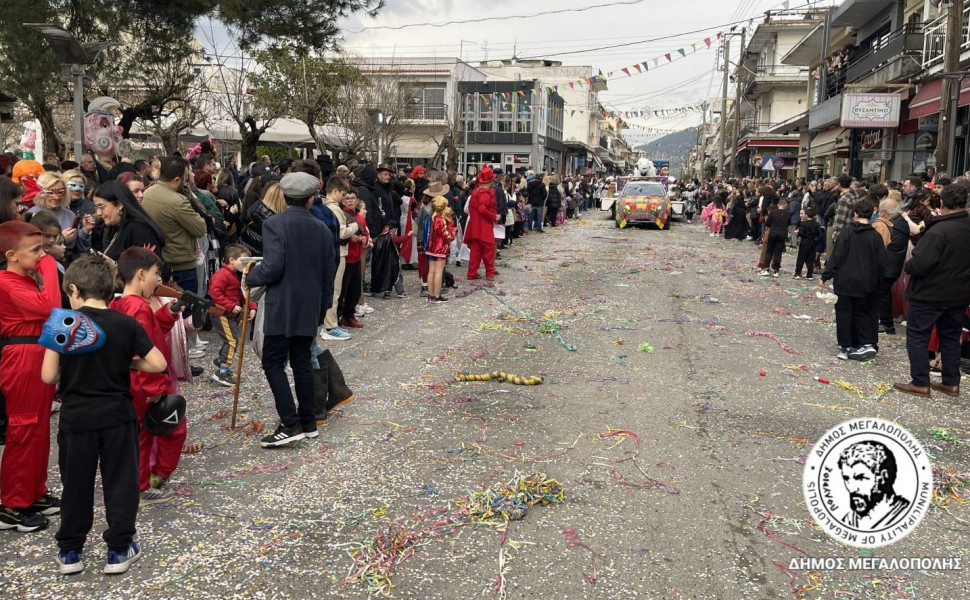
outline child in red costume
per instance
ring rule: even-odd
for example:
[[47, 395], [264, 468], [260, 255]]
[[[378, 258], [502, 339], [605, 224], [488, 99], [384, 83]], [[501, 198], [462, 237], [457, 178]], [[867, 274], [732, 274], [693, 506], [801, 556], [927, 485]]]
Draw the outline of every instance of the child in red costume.
[[[173, 497], [171, 490], [162, 487], [177, 467], [187, 434], [186, 421], [182, 421], [172, 433], [164, 436], [153, 436], [142, 423], [149, 405], [164, 395], [177, 393], [168, 372], [155, 373], [134, 370], [130, 372], [131, 384], [130, 390], [139, 424], [139, 477], [140, 505], [148, 505], [170, 501]], [[176, 303], [160, 304], [153, 294], [161, 279], [162, 263], [154, 252], [140, 247], [132, 247], [122, 253], [118, 262], [118, 274], [125, 287], [122, 298], [111, 301], [110, 308], [132, 317], [144, 328], [155, 347], [161, 351], [167, 363], [171, 363], [171, 346], [165, 339], [179, 317], [179, 311], [171, 312]]]
[[5, 347], [0, 358], [0, 389], [5, 397], [8, 422], [5, 448], [0, 465], [0, 528], [29, 532], [45, 528], [48, 523], [45, 515], [57, 514], [60, 509], [60, 500], [50, 494], [46, 485], [50, 450], [50, 416], [55, 387], [41, 381], [41, 371], [45, 350], [36, 340], [53, 309], [61, 305], [57, 265], [52, 256], [44, 254], [42, 233], [35, 226], [19, 221], [10, 221], [0, 225], [0, 251], [7, 260], [7, 270], [0, 271], [0, 339], [4, 339]]
[[211, 376], [214, 381], [229, 388], [236, 384], [235, 375], [229, 369], [234, 365], [240, 348], [240, 332], [243, 319], [251, 319], [255, 318], [256, 302], [250, 302], [247, 308], [241, 286], [241, 278], [244, 267], [242, 259], [250, 256], [248, 249], [240, 244], [229, 244], [224, 251], [224, 265], [209, 279], [208, 292], [216, 305], [224, 309], [225, 315], [218, 316], [215, 329], [223, 341], [218, 358], [219, 370]]

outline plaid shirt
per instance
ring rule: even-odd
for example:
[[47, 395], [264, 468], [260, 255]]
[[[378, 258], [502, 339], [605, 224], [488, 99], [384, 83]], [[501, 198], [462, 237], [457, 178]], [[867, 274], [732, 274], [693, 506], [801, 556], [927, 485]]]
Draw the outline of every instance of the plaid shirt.
[[851, 189], [842, 194], [839, 198], [836, 208], [834, 220], [832, 227], [833, 234], [832, 235], [833, 243], [836, 241], [841, 230], [851, 219], [853, 211], [852, 208], [858, 199], [858, 195]]

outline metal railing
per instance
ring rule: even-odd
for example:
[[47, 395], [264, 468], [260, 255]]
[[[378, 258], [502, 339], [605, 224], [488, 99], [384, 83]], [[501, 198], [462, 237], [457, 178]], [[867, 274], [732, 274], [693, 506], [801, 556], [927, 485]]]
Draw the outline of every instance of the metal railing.
[[897, 30], [872, 41], [868, 49], [863, 51], [852, 59], [847, 66], [846, 77], [847, 81], [854, 82], [870, 74], [886, 64], [895, 57], [908, 54], [915, 55], [920, 54], [924, 46], [925, 39], [922, 33], [924, 25], [920, 23], [910, 23]]
[[761, 122], [748, 120], [746, 121], [742, 121], [738, 137], [739, 141], [744, 139], [746, 137], [771, 134], [769, 130], [780, 123]]
[[[927, 24], [924, 30], [924, 36], [922, 58], [922, 64], [925, 69], [943, 61], [947, 23], [947, 15], [944, 15]], [[961, 48], [961, 53], [970, 49], [970, 4], [964, 8]]]
[[756, 76], [761, 77], [799, 78], [808, 72], [808, 67], [779, 64], [781, 65], [769, 64], [757, 64], [754, 70]]
[[414, 120], [441, 121], [447, 119], [447, 104], [438, 104], [418, 103], [412, 105], [408, 108], [407, 117]]

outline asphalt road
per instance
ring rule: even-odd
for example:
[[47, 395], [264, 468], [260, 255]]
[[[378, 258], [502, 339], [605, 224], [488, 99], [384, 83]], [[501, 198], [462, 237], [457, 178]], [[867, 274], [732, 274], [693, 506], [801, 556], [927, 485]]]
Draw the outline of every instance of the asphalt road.
[[[462, 286], [447, 304], [429, 305], [417, 296], [416, 274], [406, 273], [410, 299], [369, 300], [376, 310], [350, 341], [329, 344], [358, 397], [314, 440], [276, 451], [260, 450], [257, 435], [228, 431], [229, 393], [206, 380], [191, 386], [189, 441], [205, 443], [201, 452], [185, 455], [173, 479], [178, 501], [141, 511], [138, 525], [144, 556], [126, 576], [103, 577], [103, 507], [99, 507], [83, 574], [66, 579], [55, 572], [53, 529], [37, 534], [0, 533], [0, 587], [3, 598], [366, 598], [368, 585], [345, 580], [363, 568], [351, 554], [393, 524], [404, 555], [389, 572], [394, 598], [480, 598], [970, 598], [970, 581], [963, 571], [876, 570], [786, 570], [793, 557], [967, 557], [970, 508], [955, 500], [933, 508], [911, 536], [868, 554], [836, 542], [814, 526], [802, 498], [802, 463], [813, 442], [834, 424], [857, 417], [880, 417], [898, 422], [926, 443], [936, 467], [969, 472], [970, 421], [965, 402], [936, 394], [928, 402], [883, 389], [908, 374], [903, 335], [881, 339], [881, 353], [872, 364], [837, 361], [832, 308], [815, 299], [812, 285], [791, 280], [792, 254], [784, 256], [782, 278], [761, 280], [755, 273], [755, 246], [710, 238], [699, 224], [674, 223], [671, 230], [617, 229], [599, 213], [577, 223], [527, 238], [505, 253], [494, 289]], [[564, 487], [563, 502], [536, 506], [507, 526], [500, 516], [487, 525], [459, 515], [454, 500], [538, 471]], [[254, 357], [247, 356], [241, 399], [243, 424], [276, 424], [270, 395]], [[482, 373], [496, 370], [546, 378], [541, 386], [454, 382], [455, 371]], [[813, 375], [846, 382], [854, 390], [814, 382]], [[51, 469], [52, 488], [59, 488], [56, 466]]]

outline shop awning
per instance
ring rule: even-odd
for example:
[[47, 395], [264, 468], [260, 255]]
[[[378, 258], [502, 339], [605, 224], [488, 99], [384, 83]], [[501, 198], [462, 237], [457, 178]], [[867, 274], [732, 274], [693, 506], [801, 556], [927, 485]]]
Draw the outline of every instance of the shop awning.
[[747, 140], [738, 145], [738, 150], [742, 150], [748, 147], [797, 147], [799, 143], [798, 139], [753, 139], [751, 140]]
[[596, 167], [599, 170], [605, 170], [605, 168], [604, 164], [600, 158], [594, 154], [592, 157]]
[[[839, 147], [848, 145], [848, 134], [846, 129], [839, 127], [835, 127], [822, 132], [814, 138], [811, 143], [811, 154], [812, 158], [835, 152]], [[805, 156], [802, 152], [801, 156]]]
[[[921, 85], [919, 89], [910, 102], [909, 107], [909, 119], [914, 119], [931, 115], [936, 114], [940, 111], [941, 103], [942, 79], [936, 79]], [[958, 101], [958, 106], [963, 106], [970, 105], [970, 78], [964, 80], [961, 87], [961, 92]]]

